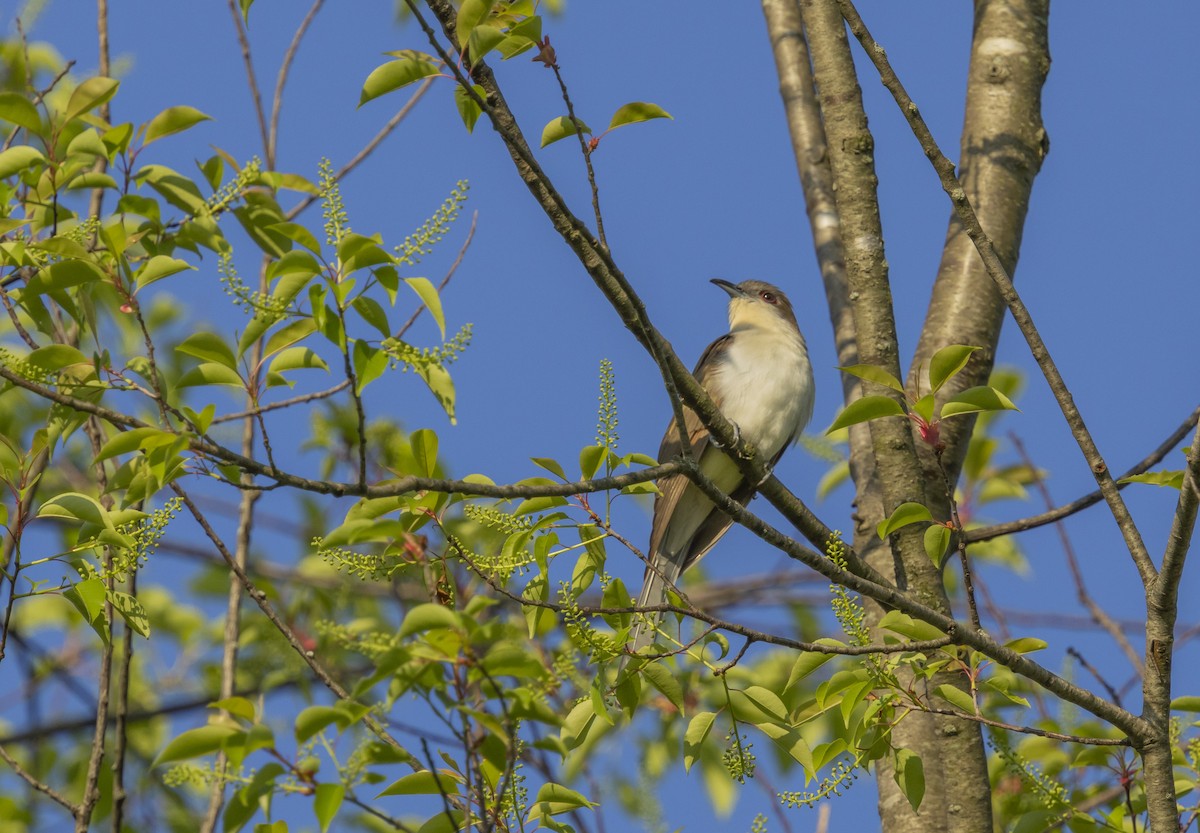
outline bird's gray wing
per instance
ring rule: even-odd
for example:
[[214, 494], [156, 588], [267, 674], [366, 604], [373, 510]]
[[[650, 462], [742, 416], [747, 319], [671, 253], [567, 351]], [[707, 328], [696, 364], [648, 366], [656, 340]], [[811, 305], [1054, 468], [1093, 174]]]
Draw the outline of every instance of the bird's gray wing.
[[[660, 492], [655, 501], [649, 549], [649, 555], [653, 558], [659, 553], [665, 533], [679, 501], [691, 482], [682, 473], [660, 479], [657, 483]], [[710, 442], [710, 434], [693, 411], [685, 406], [683, 410], [687, 443], [693, 459], [700, 460]], [[661, 442], [658, 457], [660, 463], [675, 459], [681, 455], [683, 447], [675, 418], [670, 422]], [[705, 370], [716, 351], [720, 349], [732, 338], [726, 334], [717, 339], [706, 348], [693, 370], [693, 374], [703, 385]], [[671, 578], [672, 582], [678, 576], [677, 572]]]

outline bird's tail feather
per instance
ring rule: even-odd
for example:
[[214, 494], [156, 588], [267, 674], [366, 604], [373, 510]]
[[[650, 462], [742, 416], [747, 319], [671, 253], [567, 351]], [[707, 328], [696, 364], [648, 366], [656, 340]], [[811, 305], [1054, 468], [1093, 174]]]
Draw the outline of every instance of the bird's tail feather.
[[[642, 589], [637, 602], [638, 608], [663, 604], [666, 599], [667, 583], [675, 584], [681, 572], [680, 564], [661, 553], [653, 553], [650, 560], [652, 568], [647, 570]], [[639, 614], [643, 619], [636, 624], [632, 633], [629, 647], [634, 653], [651, 644], [663, 614], [654, 613]]]

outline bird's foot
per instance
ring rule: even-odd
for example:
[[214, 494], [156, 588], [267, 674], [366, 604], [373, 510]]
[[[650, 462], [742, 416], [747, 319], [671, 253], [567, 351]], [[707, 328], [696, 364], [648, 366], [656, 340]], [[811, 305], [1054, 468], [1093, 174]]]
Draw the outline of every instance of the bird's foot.
[[[740, 431], [740, 426], [735, 422], [730, 421], [733, 428], [734, 437], [733, 444], [735, 446], [739, 444], [741, 440]], [[721, 443], [714, 438], [710, 438], [710, 442], [717, 448], [725, 448], [725, 445]]]

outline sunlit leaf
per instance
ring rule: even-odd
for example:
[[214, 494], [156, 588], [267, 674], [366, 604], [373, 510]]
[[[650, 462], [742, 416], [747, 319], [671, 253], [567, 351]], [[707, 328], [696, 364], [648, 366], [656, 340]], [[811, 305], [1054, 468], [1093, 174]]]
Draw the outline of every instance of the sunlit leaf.
[[933, 392], [937, 391], [951, 378], [963, 369], [973, 353], [981, 349], [975, 346], [955, 345], [950, 345], [937, 350], [930, 360], [929, 371], [930, 386]]
[[573, 120], [568, 116], [561, 116], [552, 120], [544, 127], [541, 137], [541, 148], [565, 138], [576, 135], [581, 131], [587, 134], [591, 134], [592, 130], [580, 120]]
[[903, 407], [897, 402], [889, 397], [878, 395], [862, 397], [852, 402], [844, 408], [827, 430], [827, 434], [852, 425], [884, 417], [901, 416], [905, 414]]
[[629, 124], [660, 118], [673, 119], [671, 115], [658, 105], [648, 102], [631, 102], [622, 106], [615, 112], [610, 121], [609, 130]]
[[914, 523], [932, 520], [932, 515], [927, 507], [921, 504], [913, 502], [906, 502], [897, 507], [888, 518], [877, 525], [878, 536], [882, 539], [902, 528]]

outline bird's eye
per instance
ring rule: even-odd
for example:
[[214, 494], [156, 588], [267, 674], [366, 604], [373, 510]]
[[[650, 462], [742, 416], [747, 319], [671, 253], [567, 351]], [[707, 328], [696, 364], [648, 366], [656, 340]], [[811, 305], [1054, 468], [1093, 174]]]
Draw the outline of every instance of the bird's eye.
[[769, 291], [762, 291], [760, 294], [760, 298], [767, 303], [773, 305], [777, 304], [778, 300], [775, 294]]

